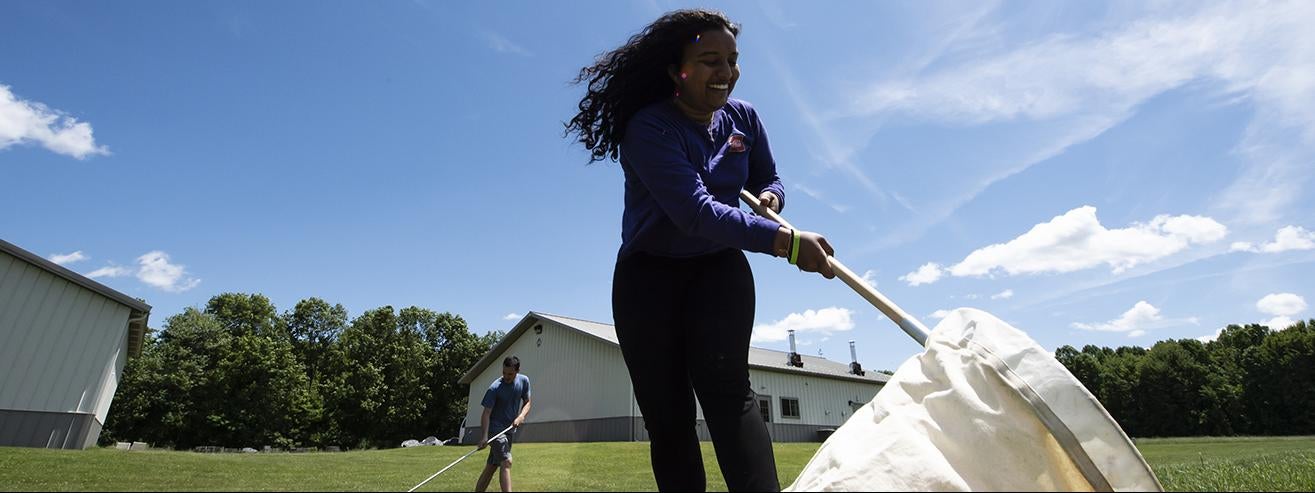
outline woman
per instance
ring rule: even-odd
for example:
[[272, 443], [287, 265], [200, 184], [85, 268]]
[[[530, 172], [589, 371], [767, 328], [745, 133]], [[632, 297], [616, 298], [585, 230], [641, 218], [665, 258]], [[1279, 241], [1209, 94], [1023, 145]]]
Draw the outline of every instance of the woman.
[[579, 73], [576, 84], [588, 80], [588, 90], [568, 127], [591, 152], [591, 162], [618, 156], [626, 178], [621, 244], [614, 273], [612, 304], [617, 334], [649, 436], [653, 472], [660, 490], [704, 491], [706, 484], [696, 429], [696, 400], [701, 404], [724, 478], [732, 491], [780, 490], [770, 440], [748, 378], [748, 353], [755, 303], [753, 278], [743, 250], [788, 258], [802, 270], [835, 277], [826, 257], [834, 252], [820, 234], [790, 230], [775, 222], [739, 209], [739, 191], [746, 188], [766, 205], [780, 212], [785, 198], [763, 126], [752, 105], [729, 97], [740, 77], [736, 39], [739, 28], [718, 11], [684, 10], [668, 13]]

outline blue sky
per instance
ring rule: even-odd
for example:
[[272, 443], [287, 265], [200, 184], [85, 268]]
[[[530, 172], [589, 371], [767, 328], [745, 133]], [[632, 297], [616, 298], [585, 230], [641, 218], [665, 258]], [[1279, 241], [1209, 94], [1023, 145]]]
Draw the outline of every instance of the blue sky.
[[[670, 2], [414, 2], [8, 2], [0, 28], [0, 237], [153, 305], [152, 326], [221, 292], [263, 292], [283, 310], [312, 295], [346, 306], [353, 317], [375, 306], [420, 306], [463, 315], [477, 332], [509, 328], [530, 309], [610, 323], [610, 278], [619, 241], [622, 176], [616, 163], [594, 164], [560, 132], [583, 92], [568, 83], [578, 70], [668, 10], [696, 5]], [[1150, 345], [1161, 339], [1209, 337], [1225, 324], [1309, 319], [1315, 266], [1315, 92], [1315, 3], [1185, 2], [767, 2], [710, 3], [740, 23], [741, 78], [733, 96], [753, 102], [764, 119], [787, 193], [786, 219], [828, 236], [840, 260], [930, 327], [944, 309], [981, 307], [1028, 333], [1048, 350], [1063, 345]], [[779, 259], [754, 254], [758, 299], [755, 345], [782, 350], [784, 329], [798, 329], [800, 351], [845, 361], [852, 338], [866, 368], [894, 369], [917, 345], [839, 281], [803, 274]]]

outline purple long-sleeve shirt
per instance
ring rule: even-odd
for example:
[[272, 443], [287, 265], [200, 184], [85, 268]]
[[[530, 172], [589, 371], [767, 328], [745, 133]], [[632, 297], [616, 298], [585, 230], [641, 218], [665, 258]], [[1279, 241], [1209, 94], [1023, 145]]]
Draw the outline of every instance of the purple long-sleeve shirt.
[[739, 191], [744, 188], [756, 196], [770, 190], [784, 203], [785, 196], [768, 143], [767, 134], [754, 108], [745, 101], [732, 99], [713, 115], [711, 125], [705, 127], [689, 119], [668, 99], [642, 108], [628, 122], [620, 153], [620, 162], [625, 174], [625, 206], [622, 223], [622, 245], [618, 254], [621, 259], [637, 251], [669, 257], [688, 257], [712, 253], [730, 247], [761, 253], [771, 253], [779, 223], [739, 209]]

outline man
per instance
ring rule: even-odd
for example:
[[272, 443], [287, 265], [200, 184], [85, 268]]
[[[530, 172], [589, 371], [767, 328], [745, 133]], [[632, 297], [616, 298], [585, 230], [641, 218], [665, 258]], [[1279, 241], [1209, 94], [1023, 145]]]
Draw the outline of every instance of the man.
[[[481, 418], [483, 433], [479, 449], [491, 445], [490, 452], [485, 468], [478, 481], [476, 491], [481, 492], [485, 491], [495, 470], [500, 469], [499, 479], [502, 492], [512, 492], [510, 470], [512, 465], [511, 446], [515, 432], [524, 422], [531, 407], [531, 395], [529, 378], [519, 374], [520, 362], [516, 356], [504, 358], [502, 369], [502, 377], [494, 381], [486, 393], [481, 403], [484, 408]], [[489, 439], [491, 429], [496, 434], [510, 426], [511, 430], [490, 443]]]

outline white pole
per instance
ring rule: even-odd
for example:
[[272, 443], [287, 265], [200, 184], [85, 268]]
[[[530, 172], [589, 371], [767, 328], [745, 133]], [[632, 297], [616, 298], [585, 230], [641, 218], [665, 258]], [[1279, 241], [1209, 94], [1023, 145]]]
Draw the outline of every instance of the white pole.
[[[459, 458], [447, 466], [432, 475], [412, 488], [407, 491], [411, 493], [463, 460], [482, 449], [477, 448]], [[506, 429], [489, 439], [489, 442], [495, 440], [511, 430], [514, 426], [508, 426]]]
[[[834, 257], [828, 257], [829, 263], [838, 276], [857, 293], [893, 321], [919, 344], [924, 346], [930, 331], [921, 322], [909, 315], [882, 294], [871, 287]], [[776, 212], [762, 206], [756, 198], [746, 190], [741, 190], [740, 198], [759, 214], [775, 221], [786, 227], [797, 230]]]

